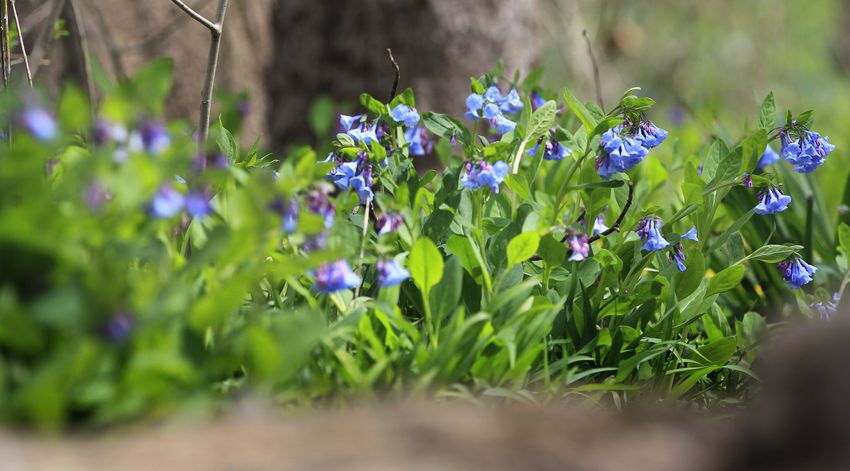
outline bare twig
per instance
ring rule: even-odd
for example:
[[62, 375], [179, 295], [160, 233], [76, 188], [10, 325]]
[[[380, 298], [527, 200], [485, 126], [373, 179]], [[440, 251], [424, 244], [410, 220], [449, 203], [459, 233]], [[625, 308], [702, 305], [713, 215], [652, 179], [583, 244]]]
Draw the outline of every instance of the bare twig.
[[[204, 152], [208, 136], [212, 97], [220, 48], [223, 24], [229, 0], [219, 0], [215, 23], [211, 22], [190, 8], [179, 0], [172, 0], [172, 2], [197, 21], [209, 29], [211, 33], [211, 39], [206, 76], [202, 95], [200, 115], [198, 129], [198, 139], [197, 144], [200, 153]], [[205, 169], [206, 159], [201, 159], [201, 172]]]
[[597, 102], [600, 108], [604, 109], [604, 105], [602, 97], [598, 65], [594, 54], [591, 46], [591, 42], [587, 34], [587, 30], [582, 30], [582, 34], [585, 40], [587, 47], [588, 54], [591, 60], [593, 72], [594, 84]]
[[91, 106], [91, 112], [94, 114], [96, 106], [96, 92], [92, 68], [86, 28], [77, 0], [67, 0], [71, 18], [74, 24], [74, 29], [81, 56], [83, 81], [85, 85]]
[[66, 0], [53, 0], [52, 8], [35, 42], [31, 56], [31, 71], [34, 78], [37, 74], [38, 70], [42, 64], [47, 44], [53, 37], [54, 26], [66, 4]]
[[30, 88], [34, 87], [33, 86], [32, 73], [30, 67], [25, 43], [16, 7], [16, 0], [9, 0], [9, 2], [16, 26], [24, 64], [27, 78]]
[[11, 36], [9, 28], [9, 17], [8, 2], [5, 0], [0, 0], [1, 3], [0, 8], [0, 32], [2, 32], [2, 38], [0, 38], [0, 53], [2, 61], [2, 71], [3, 85], [8, 86], [11, 76]]
[[107, 51], [116, 77], [122, 79], [127, 76], [120, 50], [116, 45], [110, 29], [101, 11], [97, 6], [92, 4], [92, 0], [86, 0], [86, 2], [89, 12], [92, 13], [101, 37], [100, 39]]
[[394, 58], [391, 49], [387, 47], [386, 53], [394, 69], [394, 79], [391, 91], [389, 98], [389, 102], [393, 100], [396, 94], [398, 85], [400, 78], [400, 69], [398, 64]]
[[628, 195], [626, 203], [614, 224], [604, 231], [592, 236], [587, 243], [591, 243], [620, 229], [621, 224], [633, 201], [634, 185], [633, 181], [628, 181]]
[[227, 1], [220, 2], [219, 11], [219, 20], [215, 23], [210, 21], [180, 0], [171, 0], [174, 4], [184, 11], [188, 15], [206, 27], [214, 33], [221, 33], [221, 21], [223, 18], [222, 10], [226, 8]]

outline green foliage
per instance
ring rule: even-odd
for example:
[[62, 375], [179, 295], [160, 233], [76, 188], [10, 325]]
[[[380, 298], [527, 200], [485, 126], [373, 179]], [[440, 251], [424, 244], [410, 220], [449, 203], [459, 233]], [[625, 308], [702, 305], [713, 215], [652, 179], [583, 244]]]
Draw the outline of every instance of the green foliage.
[[[516, 129], [501, 136], [445, 114], [422, 112], [422, 122], [450, 165], [442, 172], [416, 173], [405, 127], [388, 117], [396, 104], [416, 105], [411, 89], [387, 103], [365, 94], [359, 97], [370, 125], [385, 125], [381, 138], [368, 145], [345, 131], [333, 139], [333, 157], [343, 162], [370, 162], [374, 195], [365, 205], [356, 192], [336, 187], [325, 176], [337, 166], [304, 147], [279, 160], [255, 147], [243, 148], [235, 129], [227, 126], [238, 99], [221, 94], [222, 117], [212, 134], [225, 162], [208, 161], [205, 172], [198, 171], [191, 126], [178, 122], [168, 124], [169, 146], [159, 151], [128, 145], [132, 137], [96, 141], [85, 95], [68, 86], [58, 101], [59, 136], [38, 141], [11, 115], [2, 118], [16, 127], [0, 155], [0, 417], [51, 429], [72, 421], [105, 424], [186, 407], [208, 406], [251, 386], [288, 405], [392, 391], [436, 391], [445, 396], [472, 397], [478, 394], [526, 400], [573, 396], [620, 404], [647, 395], [708, 406], [737, 401], [746, 391], [758, 346], [781, 316], [765, 318], [790, 296], [773, 264], [814, 246], [822, 286], [847, 283], [850, 229], [811, 221], [796, 193], [794, 211], [775, 220], [754, 214], [755, 197], [740, 185], [741, 174], [751, 172], [758, 187], [771, 180], [754, 166], [776, 127], [773, 94], [762, 103], [757, 129], [732, 140], [721, 136], [690, 154], [679, 154], [675, 134], [635, 170], [604, 181], [593, 166], [603, 132], [650, 112], [655, 102], [632, 89], [608, 112], [563, 90], [564, 102], [548, 100], [532, 113], [527, 98]], [[110, 87], [96, 113], [99, 119], [135, 130], [160, 113], [171, 83], [172, 63], [165, 60], [150, 63], [134, 78]], [[701, 240], [682, 242], [688, 269], [680, 273], [667, 252], [647, 252], [634, 230], [645, 215], [661, 216], [672, 248], [692, 225]], [[192, 217], [184, 211], [159, 217], [152, 203], [165, 185], [184, 195], [202, 193], [211, 200], [209, 215]], [[512, 170], [499, 191], [466, 188], [465, 161], [506, 162]], [[323, 289], [319, 272], [336, 260], [348, 260], [358, 282], [341, 289]], [[571, 152], [564, 160], [545, 160], [526, 151], [540, 139], [556, 139]], [[329, 132], [333, 103], [318, 99], [308, 118], [318, 137]], [[392, 260], [407, 268], [411, 279], [390, 285], [380, 283], [379, 263]], [[582, 233], [593, 238], [587, 257], [576, 257], [568, 238]], [[470, 80], [472, 92], [483, 93], [503, 71]], [[375, 226], [376, 216], [399, 216], [399, 225], [380, 233]], [[336, 209], [331, 225], [314, 203], [327, 196]], [[595, 237], [593, 222], [600, 213], [615, 228]], [[795, 175], [782, 175], [791, 193], [806, 183]], [[24, 105], [6, 93], [7, 110], [21, 110]], [[813, 293], [795, 292], [799, 305], [808, 305]]]

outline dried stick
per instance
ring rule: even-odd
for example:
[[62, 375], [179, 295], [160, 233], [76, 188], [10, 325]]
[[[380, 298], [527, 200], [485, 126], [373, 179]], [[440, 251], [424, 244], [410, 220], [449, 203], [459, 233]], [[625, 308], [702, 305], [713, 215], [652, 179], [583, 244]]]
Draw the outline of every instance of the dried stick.
[[83, 65], [82, 70], [83, 78], [91, 106], [92, 113], [95, 113], [96, 103], [96, 91], [94, 81], [87, 35], [86, 27], [81, 14], [77, 0], [68, 0], [68, 5], [75, 28], [76, 37], [80, 51]]
[[397, 92], [397, 88], [399, 83], [400, 77], [400, 69], [398, 64], [394, 58], [391, 49], [387, 47], [386, 53], [394, 69], [394, 79], [391, 91], [388, 102], [391, 102], [394, 98]]
[[38, 70], [42, 64], [44, 57], [46, 46], [52, 37], [54, 26], [66, 4], [66, 0], [54, 0], [49, 14], [35, 42], [31, 56], [32, 59], [31, 64], [32, 67], [31, 72], [34, 78], [37, 74]]
[[591, 60], [593, 72], [594, 84], [597, 102], [600, 108], [604, 109], [604, 105], [602, 97], [601, 90], [599, 72], [598, 65], [594, 54], [591, 46], [591, 42], [587, 34], [587, 30], [582, 30], [582, 34], [585, 40], [587, 47], [588, 54]]
[[[215, 24], [196, 12], [180, 0], [172, 0], [173, 3], [194, 19], [209, 29], [211, 34], [211, 41], [206, 76], [202, 95], [200, 115], [198, 129], [198, 146], [199, 152], [204, 152], [208, 136], [212, 96], [220, 48], [223, 22], [229, 0], [219, 0], [219, 4]], [[206, 159], [201, 159], [201, 172], [205, 169]]]
[[26, 47], [23, 36], [23, 34], [16, 7], [16, 0], [9, 0], [9, 2], [16, 26], [22, 54], [27, 78], [30, 88], [34, 87], [33, 86], [32, 73], [30, 67]]
[[11, 35], [9, 29], [9, 17], [8, 2], [5, 0], [0, 0], [3, 3], [0, 6], [0, 32], [2, 32], [2, 38], [0, 38], [0, 42], [2, 42], [2, 46], [0, 46], [0, 54], [2, 57], [2, 71], [3, 85], [8, 86], [11, 76]]

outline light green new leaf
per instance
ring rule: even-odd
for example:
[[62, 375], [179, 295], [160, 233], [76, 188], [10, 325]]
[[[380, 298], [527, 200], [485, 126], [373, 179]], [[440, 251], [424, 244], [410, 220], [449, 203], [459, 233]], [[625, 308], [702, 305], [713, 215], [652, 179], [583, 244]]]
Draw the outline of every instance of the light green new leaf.
[[739, 284], [745, 272], [745, 269], [743, 265], [734, 265], [723, 270], [716, 274], [710, 281], [706, 293], [706, 297], [732, 290]]
[[529, 231], [518, 235], [511, 240], [508, 244], [507, 249], [508, 266], [510, 267], [518, 263], [522, 262], [531, 258], [536, 252], [540, 242], [540, 238], [537, 232]]
[[411, 249], [408, 259], [409, 271], [414, 282], [422, 292], [426, 292], [442, 280], [444, 263], [441, 253], [430, 239], [423, 237], [418, 239]]

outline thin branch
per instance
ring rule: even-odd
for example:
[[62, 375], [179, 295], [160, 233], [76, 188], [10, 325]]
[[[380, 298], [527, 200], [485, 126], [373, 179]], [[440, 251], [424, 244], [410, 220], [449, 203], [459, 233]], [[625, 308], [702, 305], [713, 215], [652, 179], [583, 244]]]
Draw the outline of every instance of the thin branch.
[[110, 29], [100, 9], [95, 5], [93, 5], [92, 0], [85, 0], [90, 13], [92, 13], [98, 29], [100, 33], [100, 41], [107, 50], [115, 74], [117, 78], [122, 79], [127, 77], [126, 69], [124, 65], [120, 50], [116, 45]]
[[594, 54], [591, 46], [591, 42], [587, 34], [587, 30], [582, 30], [582, 34], [585, 40], [587, 47], [588, 54], [591, 60], [593, 72], [594, 84], [597, 102], [600, 108], [604, 109], [604, 105], [602, 97], [598, 65]]
[[49, 14], [35, 42], [31, 56], [32, 74], [34, 78], [37, 74], [38, 70], [42, 64], [44, 57], [47, 43], [51, 40], [53, 36], [54, 26], [66, 4], [66, 0], [54, 0]]
[[628, 182], [628, 195], [626, 203], [614, 224], [604, 231], [589, 238], [588, 243], [591, 243], [620, 229], [623, 220], [631, 205], [632, 205], [634, 189], [634, 183], [631, 181]]
[[16, 26], [24, 64], [27, 78], [30, 88], [34, 87], [33, 86], [32, 73], [30, 67], [23, 35], [16, 7], [16, 0], [9, 0], [12, 12]]
[[393, 84], [389, 98], [390, 103], [393, 100], [396, 94], [400, 78], [400, 69], [398, 64], [394, 58], [391, 49], [387, 47], [386, 53], [394, 69], [394, 79]]
[[2, 38], [0, 38], [0, 42], [2, 42], [2, 46], [0, 46], [0, 55], [2, 55], [2, 71], [3, 85], [8, 86], [11, 76], [11, 34], [9, 28], [9, 19], [8, 2], [5, 0], [0, 0], [1, 3], [0, 8], [0, 32], [2, 32]]
[[223, 3], [226, 10], [226, 0], [220, 3], [219, 12], [219, 20], [215, 23], [210, 21], [180, 0], [171, 0], [175, 5], [181, 9], [188, 15], [209, 29], [211, 32], [220, 34], [221, 30], [221, 23], [223, 19], [222, 8], [221, 6]]
[[91, 106], [91, 112], [96, 113], [96, 91], [91, 63], [90, 53], [86, 28], [77, 0], [68, 0], [68, 5], [73, 23], [77, 41], [81, 56], [83, 81], [85, 85]]

